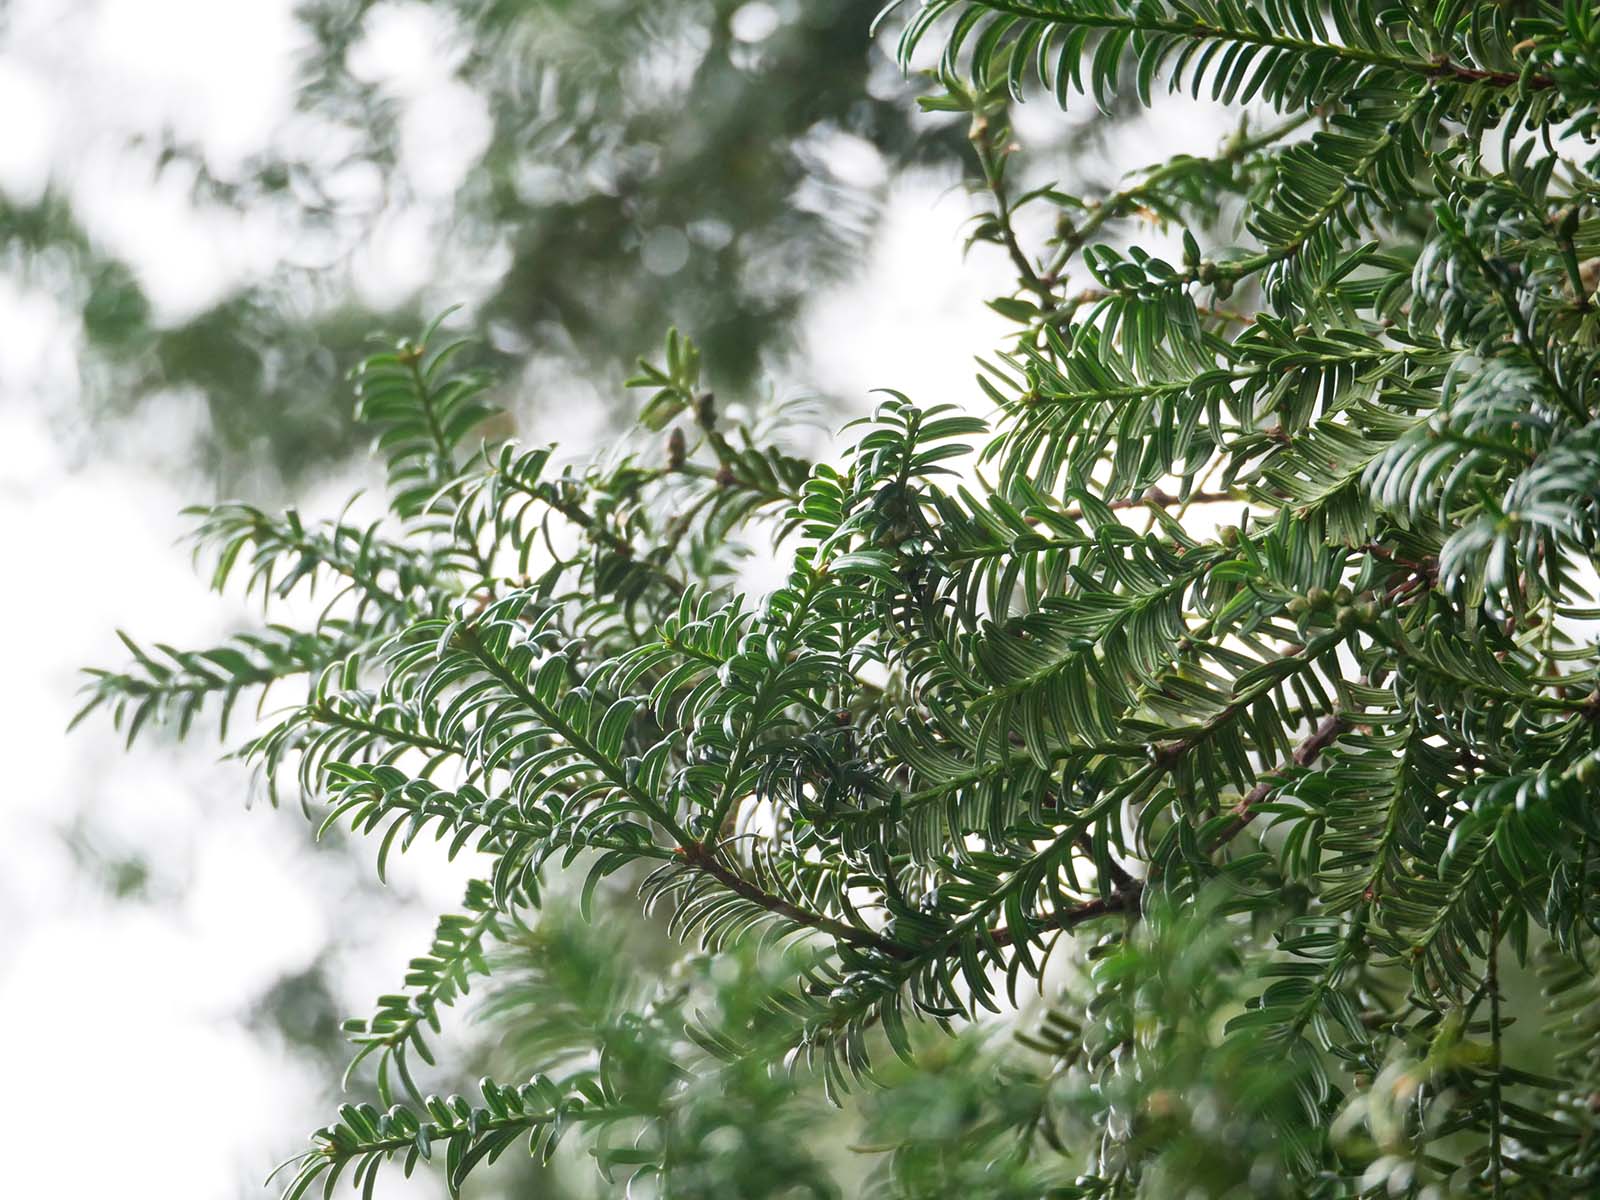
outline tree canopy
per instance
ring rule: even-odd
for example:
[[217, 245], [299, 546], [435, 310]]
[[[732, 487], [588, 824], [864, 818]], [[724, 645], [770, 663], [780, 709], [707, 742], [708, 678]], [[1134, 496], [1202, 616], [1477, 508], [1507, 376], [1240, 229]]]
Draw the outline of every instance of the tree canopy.
[[[902, 63], [936, 52], [934, 110], [964, 114], [984, 197], [972, 233], [1010, 255], [1017, 288], [990, 303], [1017, 328], [981, 365], [971, 409], [888, 393], [828, 462], [799, 458], [783, 417], [706, 391], [698, 346], [676, 333], [639, 367], [637, 435], [587, 464], [494, 434], [488, 375], [458, 367], [464, 343], [436, 324], [363, 363], [355, 408], [389, 474], [383, 515], [316, 522], [234, 503], [195, 512], [214, 584], [318, 611], [197, 651], [131, 641], [128, 667], [94, 672], [85, 698], [127, 730], [227, 719], [241, 701], [287, 703], [239, 748], [275, 788], [374, 841], [378, 869], [426, 838], [479, 867], [462, 905], [369, 1016], [348, 1022], [357, 1079], [373, 1073], [379, 1104], [348, 1103], [280, 1175], [291, 1199], [344, 1179], [373, 1193], [385, 1162], [436, 1165], [452, 1188], [510, 1149], [582, 1144], [603, 1178], [676, 1196], [836, 1194], [840, 1185], [820, 1106], [850, 1094], [874, 1194], [897, 1196], [1538, 1196], [1591, 1194], [1600, 1178], [1595, 785], [1600, 776], [1594, 583], [1599, 503], [1600, 14], [1581, 2], [1316, 5], [1298, 0], [931, 0], [898, 14]], [[1155, 163], [1106, 196], [1022, 181], [1011, 104], [1158, 99], [1180, 88], [1249, 116], [1217, 153]], [[482, 985], [517, 1072], [484, 1079], [475, 1098], [429, 1092], [444, 1011]], [[633, 895], [693, 951], [653, 977], [584, 913]], [[782, 582], [759, 598], [742, 592], [741, 560], [758, 545], [779, 557]], [[1152, 249], [1103, 239], [1137, 221]], [[1236, 245], [1208, 232], [1237, 212]]]

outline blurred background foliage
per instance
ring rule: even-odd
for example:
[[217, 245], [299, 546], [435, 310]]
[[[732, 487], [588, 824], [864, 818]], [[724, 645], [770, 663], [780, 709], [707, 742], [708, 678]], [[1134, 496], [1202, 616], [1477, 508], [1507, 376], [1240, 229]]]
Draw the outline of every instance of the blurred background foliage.
[[[55, 184], [23, 201], [0, 197], [3, 271], [47, 288], [81, 312], [84, 392], [100, 417], [135, 415], [153, 394], [183, 391], [202, 398], [206, 421], [196, 451], [204, 468], [224, 481], [269, 462], [288, 481], [348, 454], [354, 445], [344, 372], [375, 329], [411, 329], [438, 307], [463, 301], [499, 375], [509, 383], [590, 380], [602, 402], [627, 403], [611, 384], [674, 323], [697, 339], [725, 385], [743, 389], [794, 348], [790, 334], [803, 301], [858, 262], [891, 175], [909, 165], [959, 163], [965, 130], [916, 117], [913, 89], [868, 34], [877, 6], [857, 0], [584, 0], [441, 0], [424, 6], [312, 0], [295, 10], [303, 39], [291, 115], [262, 148], [218, 162], [199, 139], [151, 129], [124, 148], [141, 168], [190, 190], [198, 216], [218, 207], [270, 223], [287, 252], [192, 313], [161, 314], [127, 261], [89, 236], [68, 192]], [[439, 87], [425, 96], [385, 68], [385, 39], [415, 38], [420, 25]], [[392, 255], [398, 237], [424, 285], [405, 293], [359, 285], [364, 255]], [[528, 394], [527, 403], [555, 402], [554, 394]]]

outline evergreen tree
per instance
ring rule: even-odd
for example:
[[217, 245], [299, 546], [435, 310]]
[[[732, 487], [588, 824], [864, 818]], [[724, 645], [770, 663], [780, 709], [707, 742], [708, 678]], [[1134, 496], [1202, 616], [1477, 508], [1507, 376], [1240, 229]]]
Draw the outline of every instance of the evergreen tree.
[[[852, 1142], [880, 1155], [868, 1188], [896, 1196], [1539, 1196], [1592, 1194], [1600, 1182], [1595, 786], [1600, 770], [1593, 589], [1599, 510], [1600, 13], [1580, 2], [1316, 5], [1299, 0], [928, 0], [905, 18], [901, 59], [942, 39], [936, 109], [965, 113], [988, 197], [974, 233], [1003, 247], [1017, 267], [1016, 293], [992, 301], [1018, 328], [978, 378], [993, 419], [889, 394], [833, 463], [801, 461], [781, 432], [702, 390], [698, 350], [676, 334], [641, 370], [638, 438], [590, 465], [554, 469], [551, 449], [484, 439], [487, 377], [456, 368], [463, 345], [434, 328], [365, 362], [357, 407], [389, 469], [389, 514], [370, 527], [229, 505], [197, 514], [219, 589], [237, 576], [269, 604], [315, 592], [321, 616], [197, 651], [135, 645], [126, 671], [94, 673], [87, 699], [127, 729], [226, 716], [243, 697], [297, 698], [241, 752], [334, 825], [372, 835], [378, 866], [425, 838], [484, 867], [397, 991], [347, 1027], [382, 1105], [349, 1104], [284, 1171], [291, 1198], [344, 1178], [372, 1192], [386, 1161], [435, 1163], [453, 1187], [508, 1149], [580, 1142], [611, 1187], [632, 1180], [668, 1195], [835, 1195], [838, 1173], [816, 1102], [855, 1093]], [[1216, 153], [1156, 164], [1107, 197], [1019, 185], [1008, 106], [1037, 85], [1063, 102], [1180, 88], [1269, 111]], [[486, 975], [513, 1074], [483, 1080], [477, 1099], [428, 1095], [430, 1052], [445, 1009]], [[566, 910], [634, 894], [695, 951], [653, 975]], [[787, 567], [783, 584], [757, 601], [734, 589], [740, 554], [770, 536]], [[1175, 260], [1099, 240], [1136, 217], [1174, 233]], [[1206, 245], [1192, 232], [1234, 205], [1242, 245]], [[1054, 211], [1050, 243], [1030, 245], [1016, 214]]]

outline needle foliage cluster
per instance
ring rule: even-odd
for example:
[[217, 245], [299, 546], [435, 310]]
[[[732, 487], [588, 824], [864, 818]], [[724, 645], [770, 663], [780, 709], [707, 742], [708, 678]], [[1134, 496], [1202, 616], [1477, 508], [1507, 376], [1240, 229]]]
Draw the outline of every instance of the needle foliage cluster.
[[[381, 1192], [384, 1164], [439, 1170], [453, 1191], [497, 1156], [578, 1144], [619, 1195], [836, 1195], [841, 1185], [825, 1105], [849, 1094], [871, 1193], [889, 1196], [1576, 1197], [1600, 1188], [1600, 712], [1594, 588], [1600, 533], [1600, 11], [1562, 0], [931, 0], [895, 13], [904, 63], [938, 59], [928, 107], [966, 120], [981, 182], [971, 238], [1009, 256], [1017, 286], [991, 303], [1014, 327], [960, 407], [891, 394], [815, 462], [784, 440], [788, 422], [718, 401], [686, 337], [640, 366], [638, 435], [589, 463], [492, 435], [492, 384], [437, 327], [373, 356], [357, 371], [358, 411], [388, 472], [387, 510], [369, 523], [227, 506], [200, 511], [198, 540], [215, 579], [290, 614], [208, 650], [130, 643], [131, 664], [92, 676], [86, 700], [125, 728], [222, 722], [242, 703], [272, 713], [239, 752], [331, 826], [370, 836], [379, 870], [420, 842], [443, 842], [477, 877], [394, 992], [346, 1027], [382, 1103], [345, 1105], [280, 1176], [290, 1200], [341, 1181]], [[1106, 196], [1026, 179], [1008, 117], [1012, 104], [1160, 103], [1177, 90], [1248, 114], [1218, 152], [1155, 163]], [[431, 1094], [437, 1030], [464, 991], [481, 984], [522, 1073], [483, 1080], [475, 1096]], [[635, 899], [693, 951], [652, 977], [603, 931], [560, 914]], [[760, 596], [739, 589], [749, 548], [772, 548], [782, 583]]]

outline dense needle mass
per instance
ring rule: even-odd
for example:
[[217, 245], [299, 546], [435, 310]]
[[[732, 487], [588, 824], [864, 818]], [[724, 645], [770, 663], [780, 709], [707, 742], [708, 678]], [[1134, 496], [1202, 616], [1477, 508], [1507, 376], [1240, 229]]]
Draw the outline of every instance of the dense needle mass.
[[[222, 713], [266, 688], [290, 709], [243, 749], [272, 779], [376, 842], [379, 869], [420, 838], [442, 839], [486, 868], [397, 992], [348, 1028], [387, 1108], [351, 1103], [285, 1171], [290, 1197], [341, 1175], [371, 1189], [383, 1162], [431, 1160], [454, 1186], [509, 1147], [581, 1140], [611, 1185], [651, 1178], [662, 1195], [832, 1194], [830, 1147], [809, 1136], [809, 1104], [854, 1090], [877, 1195], [1538, 1196], [1591, 1194], [1600, 1181], [1600, 997], [1591, 970], [1600, 931], [1595, 559], [1599, 527], [1600, 15], [1585, 3], [1312, 5], [1298, 0], [932, 0], [904, 15], [903, 58], [945, 39], [932, 109], [968, 117], [983, 207], [972, 234], [1011, 257], [1018, 286], [992, 305], [1017, 326], [978, 379], [993, 417], [891, 394], [826, 463], [785, 450], [779, 420], [741, 420], [704, 389], [698, 350], [677, 334], [632, 383], [648, 392], [636, 442], [587, 466], [553, 470], [550, 449], [484, 441], [485, 384], [437, 327], [364, 364], [357, 407], [389, 469], [390, 514], [370, 529], [230, 506], [201, 514], [218, 588], [240, 577], [269, 604], [311, 588], [328, 603], [312, 626], [269, 625], [208, 651], [138, 648], [126, 671], [94, 674], [88, 698], [128, 729]], [[1098, 199], [1022, 180], [1007, 109], [1034, 90], [1154, 103], [1169, 84], [1253, 111], [1218, 154], [1159, 163]], [[483, 973], [538, 1074], [483, 1083], [478, 1100], [426, 1095], [440, 1013]], [[632, 894], [703, 951], [663, 978], [641, 978], [542, 897], [557, 874], [582, 878], [581, 899]], [[731, 590], [741, 545], [775, 538], [786, 582], [760, 599]], [[1053, 209], [1055, 235], [1033, 245], [1016, 214]], [[1182, 249], [1176, 262], [1138, 248], [1144, 221]], [[1011, 1038], [974, 1019], [1024, 1006]]]

